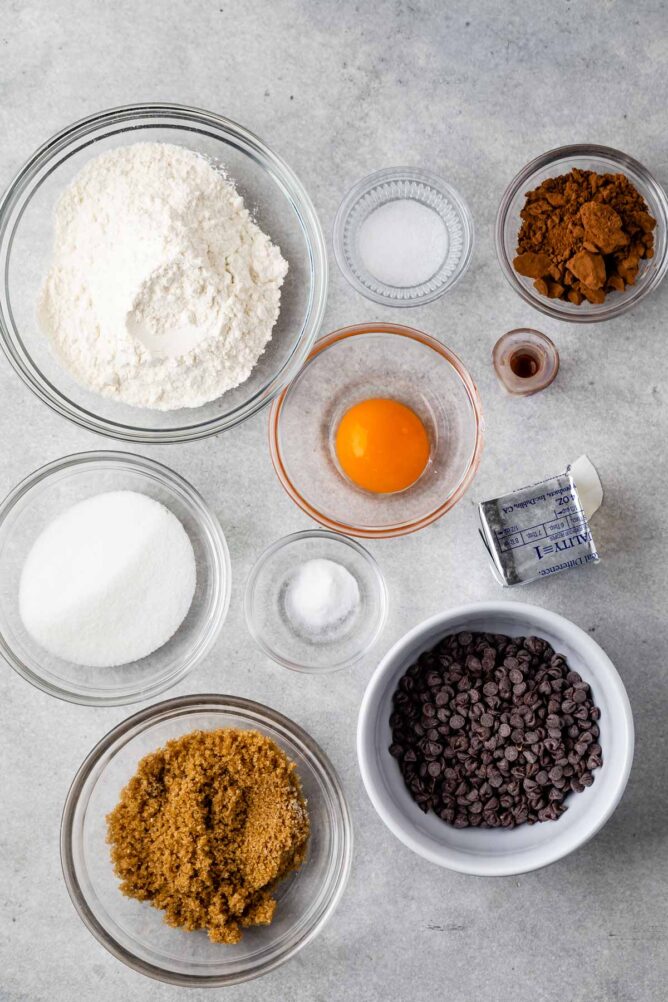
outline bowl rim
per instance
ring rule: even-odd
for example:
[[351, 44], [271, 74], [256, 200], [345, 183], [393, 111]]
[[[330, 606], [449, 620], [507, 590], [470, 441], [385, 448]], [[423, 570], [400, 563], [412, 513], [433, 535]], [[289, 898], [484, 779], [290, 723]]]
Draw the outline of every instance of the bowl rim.
[[33, 489], [59, 473], [101, 464], [104, 469], [126, 470], [130, 468], [158, 481], [170, 491], [177, 492], [186, 503], [206, 538], [212, 560], [213, 572], [213, 593], [210, 613], [207, 617], [201, 637], [180, 666], [169, 675], [151, 684], [118, 694], [93, 695], [49, 682], [16, 654], [6, 639], [0, 625], [0, 656], [25, 680], [48, 695], [72, 703], [91, 706], [120, 706], [151, 698], [158, 695], [179, 682], [201, 662], [216, 642], [229, 610], [232, 580], [230, 555], [223, 529], [214, 513], [202, 496], [187, 480], [164, 464], [136, 454], [110, 450], [96, 450], [70, 454], [42, 465], [22, 479], [0, 502], [0, 534], [7, 519]]
[[[52, 410], [87, 430], [123, 441], [138, 443], [191, 441], [207, 437], [233, 427], [255, 414], [273, 399], [299, 371], [320, 330], [326, 305], [328, 282], [328, 262], [323, 231], [311, 199], [298, 177], [285, 161], [252, 132], [230, 118], [205, 110], [180, 104], [152, 102], [117, 106], [89, 115], [60, 130], [38, 148], [17, 172], [0, 199], [0, 263], [4, 276], [0, 292], [0, 346], [12, 367], [32, 392]], [[79, 140], [87, 139], [87, 145], [93, 144], [97, 135], [115, 127], [115, 132], [129, 132], [140, 121], [153, 127], [177, 127], [187, 122], [214, 139], [230, 138], [271, 176], [297, 216], [305, 241], [311, 276], [309, 297], [301, 331], [280, 370], [248, 400], [227, 413], [204, 421], [191, 418], [172, 428], [149, 428], [101, 417], [91, 410], [73, 401], [45, 377], [26, 348], [13, 316], [8, 291], [8, 269], [15, 233], [28, 202], [52, 170], [53, 158]]]
[[[433, 863], [456, 872], [485, 877], [508, 876], [540, 869], [558, 861], [586, 843], [603, 827], [618, 806], [626, 787], [632, 764], [634, 749], [634, 727], [631, 707], [623, 681], [607, 654], [591, 636], [570, 620], [560, 614], [532, 604], [510, 601], [484, 601], [464, 604], [433, 615], [414, 626], [398, 640], [380, 661], [369, 682], [360, 706], [357, 730], [357, 756], [364, 786], [372, 805], [387, 828], [412, 851]], [[526, 619], [538, 634], [543, 627], [568, 632], [580, 649], [593, 655], [606, 670], [608, 690], [617, 703], [623, 728], [620, 740], [624, 742], [624, 763], [604, 810], [597, 812], [587, 825], [582, 826], [559, 851], [550, 850], [551, 842], [530, 850], [535, 858], [518, 866], [510, 857], [473, 856], [462, 859], [459, 852], [444, 846], [437, 851], [411, 829], [411, 824], [402, 816], [399, 822], [388, 806], [377, 782], [377, 762], [379, 751], [369, 737], [375, 728], [379, 707], [379, 700], [387, 678], [396, 668], [396, 663], [417, 648], [426, 636], [437, 626], [447, 632], [448, 624], [469, 616], [495, 615], [500, 613]]]
[[[93, 747], [77, 770], [68, 790], [62, 812], [60, 830], [60, 857], [64, 882], [73, 905], [83, 923], [102, 946], [118, 960], [139, 973], [164, 983], [187, 987], [222, 987], [251, 980], [265, 974], [286, 962], [317, 936], [338, 905], [347, 885], [352, 863], [354, 834], [351, 813], [340, 778], [329, 758], [317, 742], [298, 724], [277, 710], [253, 700], [228, 694], [204, 693], [171, 698], [142, 709], [114, 726]], [[186, 715], [198, 711], [233, 711], [240, 715], [247, 715], [252, 726], [253, 716], [259, 723], [266, 722], [298, 744], [325, 780], [340, 812], [341, 824], [340, 834], [341, 844], [331, 895], [309, 928], [284, 953], [269, 959], [255, 970], [228, 975], [195, 975], [175, 973], [140, 959], [119, 943], [109, 934], [93, 912], [81, 891], [72, 847], [74, 824], [82, 792], [89, 777], [104, 754], [121, 741], [123, 745], [135, 734], [160, 720]]]
[[[333, 226], [333, 245], [335, 257], [339, 269], [350, 285], [367, 299], [378, 304], [402, 308], [421, 306], [432, 302], [451, 291], [465, 275], [471, 263], [475, 242], [475, 231], [473, 217], [466, 201], [459, 191], [438, 175], [421, 167], [398, 166], [382, 168], [366, 175], [357, 181], [347, 192], [340, 203]], [[394, 298], [369, 288], [356, 276], [349, 264], [345, 246], [346, 227], [352, 211], [361, 199], [381, 184], [393, 182], [410, 181], [429, 186], [440, 193], [448, 196], [460, 215], [466, 235], [462, 255], [457, 268], [451, 277], [437, 288], [414, 299]], [[414, 286], [405, 287], [404, 291], [418, 289], [427, 282]], [[377, 282], [387, 288], [393, 288], [385, 283]]]
[[[581, 143], [556, 147], [532, 159], [514, 176], [503, 193], [494, 225], [494, 235], [497, 258], [506, 280], [525, 302], [546, 315], [564, 322], [579, 323], [600, 323], [621, 315], [641, 301], [650, 292], [658, 287], [668, 270], [668, 196], [663, 187], [643, 164], [628, 154], [615, 148], [596, 144]], [[506, 251], [504, 235], [506, 219], [512, 202], [520, 189], [530, 182], [535, 173], [558, 161], [578, 157], [587, 157], [608, 160], [612, 167], [622, 171], [626, 169], [640, 176], [655, 198], [662, 217], [656, 221], [663, 229], [666, 236], [666, 245], [663, 257], [650, 280], [643, 287], [636, 286], [630, 296], [612, 297], [614, 303], [595, 312], [586, 313], [568, 312], [556, 305], [559, 301], [544, 298], [521, 282]]]
[[463, 496], [470, 486], [480, 464], [484, 439], [484, 423], [481, 400], [476, 385], [466, 367], [454, 352], [434, 337], [420, 330], [401, 324], [376, 321], [345, 326], [318, 338], [305, 363], [309, 364], [321, 353], [333, 345], [352, 337], [369, 335], [384, 334], [406, 337], [440, 354], [453, 368], [469, 398], [475, 425], [475, 443], [466, 472], [457, 486], [444, 502], [420, 518], [384, 527], [355, 526], [326, 516], [304, 498], [288, 474], [281, 452], [279, 427], [282, 410], [294, 382], [290, 383], [273, 402], [269, 416], [269, 446], [271, 459], [278, 479], [295, 504], [322, 526], [343, 535], [369, 539], [395, 538], [420, 530], [438, 519], [453, 507]]
[[[324, 675], [350, 667], [356, 663], [369, 652], [378, 640], [387, 620], [389, 604], [389, 596], [386, 581], [379, 564], [369, 551], [357, 541], [337, 532], [327, 529], [315, 528], [294, 532], [281, 537], [265, 548], [257, 558], [251, 569], [247, 578], [244, 595], [244, 608], [247, 627], [251, 636], [259, 648], [273, 661], [285, 668], [302, 673], [317, 675]], [[285, 547], [304, 539], [330, 539], [353, 550], [363, 557], [373, 573], [378, 589], [380, 608], [375, 627], [363, 648], [352, 656], [322, 667], [314, 667], [291, 659], [274, 650], [265, 640], [256, 625], [252, 608], [252, 593], [258, 577], [268, 559]]]

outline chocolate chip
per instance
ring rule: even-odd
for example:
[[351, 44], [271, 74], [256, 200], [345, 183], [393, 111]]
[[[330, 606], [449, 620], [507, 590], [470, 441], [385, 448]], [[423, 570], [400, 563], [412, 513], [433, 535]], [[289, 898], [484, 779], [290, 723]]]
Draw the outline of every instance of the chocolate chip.
[[543, 639], [463, 632], [445, 637], [432, 651], [423, 653], [401, 678], [393, 697], [391, 755], [395, 758], [411, 796], [423, 812], [434, 811], [444, 822], [463, 829], [469, 826], [511, 828], [519, 824], [555, 820], [567, 809], [566, 797], [582, 791], [595, 780], [591, 772], [603, 763], [597, 724], [601, 712], [592, 702], [590, 688], [577, 672], [571, 672], [565, 660]]

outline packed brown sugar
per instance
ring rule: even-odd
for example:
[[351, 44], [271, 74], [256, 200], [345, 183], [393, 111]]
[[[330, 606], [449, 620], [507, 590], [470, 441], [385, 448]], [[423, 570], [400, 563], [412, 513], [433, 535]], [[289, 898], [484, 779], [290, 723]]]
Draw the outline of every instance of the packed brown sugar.
[[641, 259], [653, 257], [655, 219], [649, 214], [645, 200], [624, 174], [599, 174], [592, 171], [573, 169], [567, 174], [545, 180], [540, 186], [526, 195], [514, 266], [521, 275], [534, 279], [534, 286], [543, 295], [580, 305], [586, 300], [592, 303], [602, 303], [609, 292], [622, 290], [635, 283]]
[[278, 882], [303, 862], [310, 831], [309, 819], [295, 765], [273, 741], [258, 732], [227, 728], [208, 732], [196, 731], [174, 740], [143, 758], [107, 820], [111, 857], [124, 894], [163, 909], [167, 924], [189, 930], [206, 930], [212, 942], [237, 943], [246, 927], [271, 923], [277, 905], [273, 893]]

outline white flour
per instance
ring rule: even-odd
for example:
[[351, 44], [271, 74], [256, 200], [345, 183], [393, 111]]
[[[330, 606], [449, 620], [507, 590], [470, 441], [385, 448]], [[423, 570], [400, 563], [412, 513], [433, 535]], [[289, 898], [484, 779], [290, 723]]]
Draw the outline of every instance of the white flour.
[[281, 286], [288, 267], [278, 248], [255, 224], [233, 184], [200, 155], [170, 144], [148, 143], [114, 149], [89, 162], [62, 195], [56, 207], [54, 257], [39, 298], [38, 319], [62, 363], [79, 383], [104, 396], [137, 406], [165, 410], [203, 405], [247, 379], [267, 344], [279, 311]]

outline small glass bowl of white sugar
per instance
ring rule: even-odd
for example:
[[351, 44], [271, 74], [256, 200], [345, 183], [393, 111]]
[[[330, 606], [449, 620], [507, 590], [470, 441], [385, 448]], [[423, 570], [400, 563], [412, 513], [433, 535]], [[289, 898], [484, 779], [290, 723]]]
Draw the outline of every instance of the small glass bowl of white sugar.
[[421, 305], [431, 302], [453, 288], [468, 268], [473, 250], [473, 220], [465, 201], [453, 187], [432, 173], [416, 168], [398, 167], [379, 170], [362, 179], [348, 192], [338, 211], [334, 226], [333, 242], [337, 263], [349, 283], [369, 300], [385, 305], [404, 307]]
[[207, 655], [220, 631], [229, 606], [231, 579], [229, 554], [221, 525], [198, 492], [173, 470], [146, 458], [122, 452], [97, 451], [65, 456], [37, 470], [16, 486], [0, 505], [0, 655], [25, 679], [54, 697], [89, 705], [119, 705], [152, 698], [184, 678]]
[[379, 637], [386, 620], [388, 605], [387, 588], [380, 568], [368, 551], [356, 541], [328, 530], [314, 529], [294, 533], [277, 540], [260, 555], [252, 569], [246, 585], [245, 610], [249, 631], [262, 651], [282, 666], [298, 671], [319, 673], [338, 670], [354, 664], [371, 649]]

